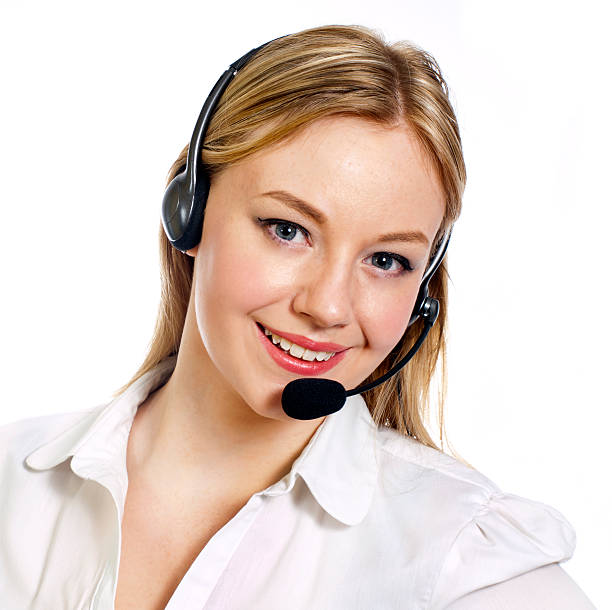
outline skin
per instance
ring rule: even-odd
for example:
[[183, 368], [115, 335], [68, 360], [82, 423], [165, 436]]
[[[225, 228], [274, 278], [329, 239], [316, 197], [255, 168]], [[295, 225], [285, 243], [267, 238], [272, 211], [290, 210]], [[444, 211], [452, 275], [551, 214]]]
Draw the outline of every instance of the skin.
[[[170, 379], [140, 406], [131, 430], [128, 451], [128, 472], [170, 504], [175, 518], [180, 506], [186, 519], [202, 517], [200, 511], [211, 504], [239, 507], [254, 493], [284, 477], [323, 420], [300, 421], [289, 418], [281, 408], [282, 387], [299, 376], [280, 367], [270, 358], [257, 337], [256, 321], [282, 331], [304, 335], [316, 341], [332, 341], [351, 348], [342, 361], [324, 375], [352, 389], [364, 380], [396, 345], [406, 329], [431, 248], [420, 243], [378, 242], [376, 237], [386, 232], [420, 230], [431, 244], [444, 216], [444, 193], [409, 127], [403, 124], [389, 129], [357, 118], [333, 117], [319, 120], [285, 142], [267, 148], [216, 175], [210, 188], [201, 243], [187, 253], [195, 258], [192, 290], [176, 367]], [[281, 189], [297, 195], [328, 217], [324, 226], [260, 193]], [[297, 231], [292, 241], [278, 238], [279, 226], [265, 227], [256, 218], [282, 218], [308, 230], [308, 236]], [[406, 257], [415, 269], [400, 275], [401, 265], [394, 261], [389, 271], [374, 253], [392, 252]]]

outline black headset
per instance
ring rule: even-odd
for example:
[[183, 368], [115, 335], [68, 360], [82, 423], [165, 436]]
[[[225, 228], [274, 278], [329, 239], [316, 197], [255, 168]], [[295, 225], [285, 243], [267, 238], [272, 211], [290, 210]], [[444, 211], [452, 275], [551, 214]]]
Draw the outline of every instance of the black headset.
[[[172, 179], [165, 191], [162, 204], [161, 219], [167, 238], [174, 247], [184, 253], [198, 244], [201, 238], [206, 203], [210, 187], [210, 180], [201, 163], [201, 153], [207, 129], [215, 109], [223, 93], [235, 75], [258, 51], [272, 42], [286, 36], [282, 36], [253, 49], [231, 64], [218, 80], [209, 94], [201, 110], [190, 141], [185, 168]], [[347, 392], [340, 386], [347, 396], [371, 389], [397, 372], [416, 352], [436, 320], [439, 312], [439, 301], [427, 295], [429, 282], [444, 257], [452, 231], [452, 226], [442, 237], [437, 244], [429, 266], [422, 277], [419, 290], [408, 326], [412, 325], [421, 316], [425, 323], [423, 331], [410, 352], [387, 373], [376, 381]], [[300, 381], [313, 383], [326, 381], [337, 383], [330, 380], [318, 379], [299, 379], [291, 382], [286, 389]], [[293, 408], [293, 417], [308, 419], [312, 417], [296, 416]]]

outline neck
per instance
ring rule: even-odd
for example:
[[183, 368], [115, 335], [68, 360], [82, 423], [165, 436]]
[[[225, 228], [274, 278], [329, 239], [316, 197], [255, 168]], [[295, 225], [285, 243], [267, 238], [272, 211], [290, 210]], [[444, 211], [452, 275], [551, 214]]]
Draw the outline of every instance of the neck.
[[324, 418], [309, 421], [281, 420], [261, 415], [253, 410], [224, 380], [203, 349], [198, 349], [199, 340], [190, 344], [184, 336], [173, 373], [166, 384], [150, 395], [138, 409], [130, 436], [128, 462], [132, 470], [151, 481], [163, 486], [167, 493], [181, 494], [186, 489], [199, 489], [209, 493], [249, 496], [270, 486], [289, 472], [293, 463], [303, 450]]

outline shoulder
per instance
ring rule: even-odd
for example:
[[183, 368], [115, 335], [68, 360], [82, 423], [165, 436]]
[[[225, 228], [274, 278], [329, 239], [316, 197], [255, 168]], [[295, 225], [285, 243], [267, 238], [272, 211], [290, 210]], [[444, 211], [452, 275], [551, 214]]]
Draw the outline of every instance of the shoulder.
[[393, 429], [382, 427], [378, 429], [378, 456], [382, 482], [395, 487], [395, 491], [400, 492], [402, 485], [412, 492], [420, 490], [439, 495], [451, 494], [456, 501], [462, 499], [465, 503], [465, 508], [470, 515], [476, 507], [487, 501], [496, 494], [501, 493], [500, 488], [490, 479], [480, 472], [468, 466], [457, 459], [437, 449], [424, 445], [413, 438], [401, 434]]
[[[38, 416], [16, 421], [0, 426], [0, 488], [4, 491], [0, 496], [0, 539], [7, 543], [26, 522], [37, 523], [39, 528], [43, 521], [41, 506], [45, 506], [44, 515], [49, 518], [56, 511], [60, 511], [67, 493], [76, 479], [67, 458], [71, 455], [75, 440], [80, 438], [98, 409], [86, 410]], [[39, 460], [31, 460], [39, 454]], [[0, 573], [3, 564], [0, 560]]]
[[[100, 548], [103, 547], [104, 522], [99, 518], [102, 493], [96, 494], [98, 486], [92, 485], [77, 476], [72, 469], [70, 455], [99, 410], [95, 407], [91, 409], [32, 417], [0, 425], [0, 545], [0, 574], [10, 573], [13, 577], [0, 598], [14, 608], [26, 608], [39, 591], [45, 600], [56, 584], [54, 579], [75, 569], [64, 561], [67, 553], [82, 557], [95, 555], [97, 546], [91, 547], [92, 536], [99, 534]], [[89, 573], [92, 562], [78, 566], [79, 574]], [[32, 463], [29, 458], [38, 454], [40, 458]]]
[[[454, 600], [479, 589], [512, 578], [548, 564], [565, 561], [573, 555], [576, 543], [576, 536], [573, 527], [558, 510], [544, 503], [503, 491], [488, 477], [451, 456], [389, 429], [379, 429], [380, 482], [388, 502], [397, 502], [401, 509], [419, 522], [421, 528], [427, 532], [428, 544], [439, 551], [430, 577], [431, 609], [443, 608]], [[419, 510], [413, 510], [415, 503]]]

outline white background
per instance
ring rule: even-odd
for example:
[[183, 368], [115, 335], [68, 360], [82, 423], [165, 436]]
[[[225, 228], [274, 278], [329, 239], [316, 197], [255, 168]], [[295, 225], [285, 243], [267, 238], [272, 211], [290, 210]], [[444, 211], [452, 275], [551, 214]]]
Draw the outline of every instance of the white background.
[[66, 2], [7, 2], [0, 16], [1, 85], [0, 139], [3, 237], [0, 243], [2, 280], [1, 335], [3, 339], [0, 423], [42, 414], [84, 409], [104, 402], [139, 366], [152, 332], [159, 293], [157, 229], [166, 172], [189, 137], [208, 90], [231, 61], [269, 39], [304, 28], [333, 23], [360, 24], [379, 29], [389, 41], [410, 39], [435, 55], [448, 82], [461, 128], [469, 176], [463, 214], [456, 226], [448, 253], [451, 278], [448, 434], [456, 450], [503, 489], [557, 507], [577, 530], [577, 552], [564, 566], [599, 608], [612, 607], [607, 580], [612, 542], [609, 440], [611, 307], [610, 272], [611, 54], [603, 3], [362, 1], [258, 2]]

